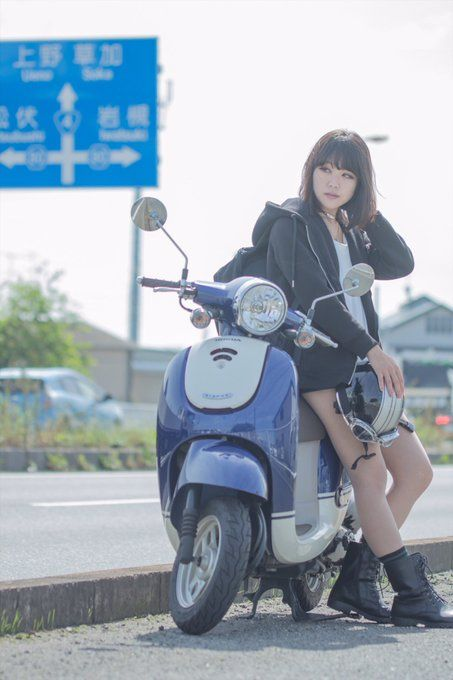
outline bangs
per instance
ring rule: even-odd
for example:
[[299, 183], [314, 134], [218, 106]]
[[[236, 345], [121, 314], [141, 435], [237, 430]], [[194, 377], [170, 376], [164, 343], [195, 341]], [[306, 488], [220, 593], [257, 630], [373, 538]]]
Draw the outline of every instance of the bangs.
[[331, 138], [327, 142], [319, 151], [317, 155], [314, 159], [314, 168], [328, 163], [330, 163], [340, 170], [348, 170], [352, 172], [360, 179], [361, 173], [361, 162], [360, 153], [354, 144], [345, 139]]

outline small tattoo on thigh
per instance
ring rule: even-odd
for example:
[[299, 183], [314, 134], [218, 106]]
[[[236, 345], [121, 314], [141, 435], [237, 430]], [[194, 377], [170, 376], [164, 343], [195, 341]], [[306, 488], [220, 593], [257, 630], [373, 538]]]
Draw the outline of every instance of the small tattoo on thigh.
[[356, 470], [358, 465], [359, 460], [363, 458], [364, 460], [368, 460], [377, 455], [375, 454], [377, 453], [371, 453], [365, 452], [367, 453], [363, 454], [357, 458], [354, 462], [351, 467], [351, 470]]

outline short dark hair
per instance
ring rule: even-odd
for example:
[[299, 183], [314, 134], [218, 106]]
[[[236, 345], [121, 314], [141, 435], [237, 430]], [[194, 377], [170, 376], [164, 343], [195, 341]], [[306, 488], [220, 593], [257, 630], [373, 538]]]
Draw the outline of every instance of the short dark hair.
[[309, 206], [312, 212], [319, 212], [320, 206], [313, 189], [313, 173], [316, 168], [330, 162], [339, 169], [349, 170], [355, 174], [358, 181], [353, 197], [342, 208], [346, 210], [350, 227], [356, 226], [364, 227], [376, 217], [376, 181], [369, 150], [364, 140], [355, 132], [342, 129], [338, 129], [325, 134], [316, 142], [305, 163], [302, 173], [302, 179], [299, 194]]

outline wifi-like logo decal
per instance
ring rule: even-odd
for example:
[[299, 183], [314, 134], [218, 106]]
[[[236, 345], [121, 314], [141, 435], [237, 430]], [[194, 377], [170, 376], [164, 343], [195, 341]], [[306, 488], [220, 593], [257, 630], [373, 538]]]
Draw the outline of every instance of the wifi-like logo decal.
[[233, 357], [239, 353], [235, 350], [227, 347], [223, 348], [219, 348], [214, 350], [209, 353], [213, 357], [213, 361], [217, 361], [221, 360], [232, 361]]

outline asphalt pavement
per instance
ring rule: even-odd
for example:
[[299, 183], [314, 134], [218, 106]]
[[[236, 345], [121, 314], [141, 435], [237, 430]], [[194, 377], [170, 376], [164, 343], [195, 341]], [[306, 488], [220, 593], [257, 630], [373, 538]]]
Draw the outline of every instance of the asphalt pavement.
[[[0, 580], [34, 578], [78, 572], [169, 563], [173, 561], [174, 553], [163, 528], [158, 493], [157, 472], [109, 472], [105, 473], [4, 473], [0, 475]], [[453, 466], [436, 466], [433, 484], [416, 505], [402, 531], [403, 538], [430, 538], [453, 535]]]
[[[152, 616], [112, 623], [0, 638], [0, 679], [9, 680], [64, 678], [70, 680], [112, 680], [128, 678], [146, 678], [150, 680], [217, 680], [221, 677], [237, 680], [264, 680], [270, 678], [316, 680], [339, 677], [379, 680], [442, 680], [453, 677], [452, 629], [405, 628], [376, 624], [363, 619], [339, 618], [295, 623], [287, 606], [276, 598], [261, 601], [255, 618], [249, 621], [250, 604], [235, 604], [221, 623], [209, 633], [199, 637], [186, 635], [177, 629], [169, 615]], [[453, 577], [450, 573], [435, 576], [436, 587], [442, 595], [452, 600]], [[316, 615], [331, 616], [335, 613], [323, 604], [314, 611]]]

